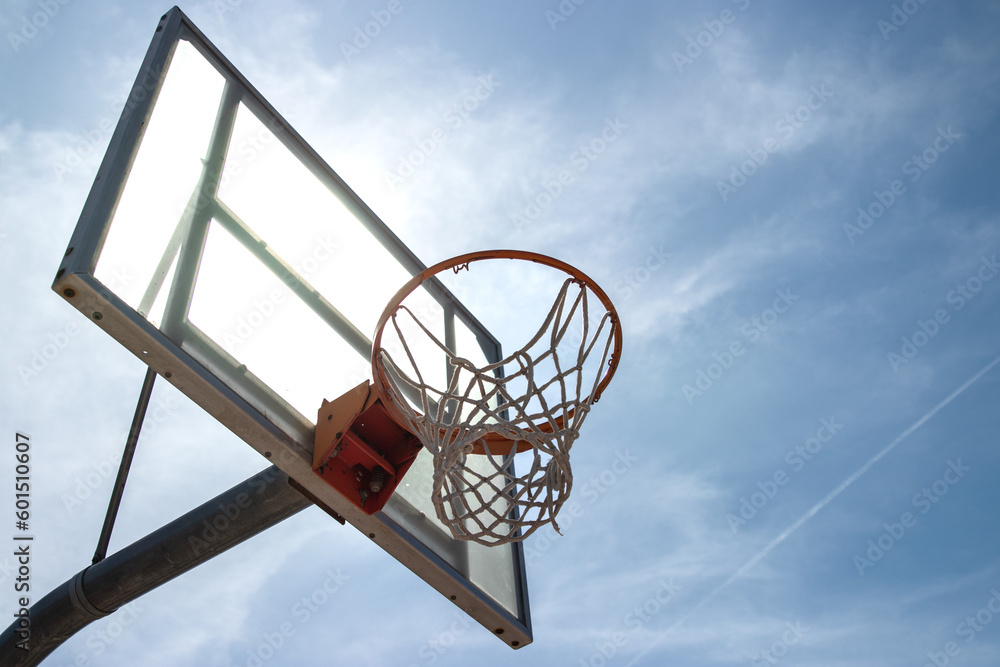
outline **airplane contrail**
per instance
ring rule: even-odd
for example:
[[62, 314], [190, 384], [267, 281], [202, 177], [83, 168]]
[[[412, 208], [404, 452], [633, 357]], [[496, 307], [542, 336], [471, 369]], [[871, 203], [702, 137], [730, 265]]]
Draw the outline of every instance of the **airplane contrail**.
[[1000, 362], [1000, 357], [997, 357], [900, 434], [811, 508], [802, 516], [783, 531], [738, 569], [727, 579], [713, 590], [693, 608], [655, 638], [651, 644], [633, 658], [625, 667], [630, 667], [647, 654], [664, 638], [722, 591], [755, 566], [772, 551], [792, 535], [808, 521], [863, 475], [877, 462], [959, 396], [991, 369]]

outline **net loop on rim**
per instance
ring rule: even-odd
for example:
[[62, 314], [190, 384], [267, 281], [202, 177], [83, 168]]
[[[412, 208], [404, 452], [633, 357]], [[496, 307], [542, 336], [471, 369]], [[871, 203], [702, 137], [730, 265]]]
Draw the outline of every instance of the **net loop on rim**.
[[[563, 282], [540, 327], [525, 345], [497, 362], [480, 366], [450, 350], [402, 301], [406, 287], [386, 311], [377, 331], [373, 355], [376, 384], [396, 418], [418, 436], [433, 456], [432, 500], [437, 515], [456, 538], [493, 546], [523, 539], [550, 522], [557, 531], [556, 515], [573, 488], [569, 454], [584, 421], [614, 372], [621, 346], [621, 331], [614, 308], [601, 289], [574, 270]], [[427, 340], [447, 361], [447, 382], [443, 388], [429, 382], [411, 346]], [[394, 354], [381, 345], [383, 328], [393, 332], [401, 344]], [[605, 310], [594, 323], [591, 319], [591, 295], [595, 295]], [[453, 259], [455, 272], [468, 268], [469, 262], [487, 257]], [[525, 472], [516, 475], [513, 464], [516, 455]], [[580, 335], [578, 344], [569, 334]], [[438, 266], [425, 272], [444, 270]]]

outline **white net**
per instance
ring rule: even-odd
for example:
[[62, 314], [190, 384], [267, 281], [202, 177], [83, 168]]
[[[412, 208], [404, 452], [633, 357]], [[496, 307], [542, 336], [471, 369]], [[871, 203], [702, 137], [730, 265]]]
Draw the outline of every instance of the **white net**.
[[[569, 453], [584, 420], [599, 395], [600, 383], [611, 362], [618, 323], [612, 310], [591, 316], [591, 301], [597, 301], [584, 283], [571, 277], [564, 282], [541, 327], [526, 345], [499, 362], [478, 366], [456, 355], [404, 305], [396, 307], [385, 327], [393, 335], [392, 352], [383, 343], [376, 352], [376, 365], [381, 367], [389, 396], [412, 430], [434, 456], [433, 501], [438, 516], [456, 538], [491, 545], [521, 540], [549, 522], [558, 530], [556, 515], [573, 487]], [[427, 379], [435, 374], [418, 360], [412, 350], [430, 341], [447, 361], [446, 386], [436, 386]], [[525, 472], [515, 473], [514, 459]]]

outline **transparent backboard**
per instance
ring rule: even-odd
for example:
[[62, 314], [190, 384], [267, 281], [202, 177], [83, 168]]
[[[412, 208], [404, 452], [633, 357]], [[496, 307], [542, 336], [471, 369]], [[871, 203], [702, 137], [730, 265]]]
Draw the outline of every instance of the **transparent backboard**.
[[[323, 400], [337, 397], [370, 376], [371, 336], [384, 306], [400, 286], [425, 267], [188, 20], [176, 7], [162, 18], [54, 284], [57, 292], [300, 484], [317, 502], [338, 513], [514, 648], [532, 641], [522, 545], [488, 547], [455, 540], [437, 519], [431, 501], [431, 463], [423, 451], [382, 512], [367, 517], [311, 472], [316, 413]], [[500, 359], [500, 345], [440, 283], [431, 282], [417, 296], [419, 320], [432, 331], [449, 332], [460, 356], [490, 362]]]

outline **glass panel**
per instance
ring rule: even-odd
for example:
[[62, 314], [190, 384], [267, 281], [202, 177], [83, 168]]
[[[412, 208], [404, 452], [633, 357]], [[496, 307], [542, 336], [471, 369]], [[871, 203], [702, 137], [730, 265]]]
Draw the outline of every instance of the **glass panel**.
[[[453, 539], [449, 529], [438, 519], [431, 499], [433, 478], [432, 456], [424, 449], [396, 491], [394, 502], [386, 506], [385, 512], [410, 533], [421, 538], [449, 563], [513, 615], [519, 614], [514, 564], [514, 545], [490, 547], [471, 542], [458, 542]], [[487, 365], [489, 361], [474, 333], [458, 317], [454, 319], [456, 353], [479, 367]], [[406, 302], [415, 313], [435, 312], [426, 300], [432, 299], [429, 293], [423, 292], [424, 296], [412, 301], [408, 298]], [[426, 346], [418, 346], [418, 350], [437, 363], [433, 368], [444, 370], [440, 362], [444, 354], [439, 350], [430, 351]], [[484, 473], [491, 469], [490, 464], [476, 455], [467, 462], [470, 468]], [[438, 541], [429, 536], [432, 531], [447, 540], [439, 546]], [[406, 506], [396, 503], [398, 499], [405, 500]], [[407, 335], [407, 341], [417, 338]]]
[[[352, 387], [352, 378], [367, 371], [366, 359], [356, 352], [274, 274], [270, 271], [227, 231], [214, 221], [210, 227], [189, 317], [194, 325], [312, 423], [323, 400], [335, 398]], [[266, 405], [260, 410], [267, 415]]]
[[224, 78], [187, 41], [179, 41], [119, 201], [95, 269], [95, 277], [133, 308], [138, 308], [171, 237], [202, 174], [202, 161], [206, 156], [224, 85]]
[[392, 501], [382, 510], [405, 530], [431, 549], [514, 616], [519, 614], [514, 568], [514, 544], [491, 547], [471, 542], [461, 542], [453, 539], [449, 529], [438, 520], [431, 498], [432, 486], [432, 456], [423, 449], [397, 489]]
[[248, 108], [240, 104], [219, 192], [219, 199], [232, 209], [238, 217], [326, 298], [365, 335], [372, 338], [377, 321], [389, 299], [411, 276], [329, 188], [316, 177]]
[[[483, 368], [491, 364], [477, 336], [462, 319], [455, 317], [455, 336], [456, 354], [460, 357], [468, 360], [477, 368]], [[478, 390], [478, 386], [469, 394], [471, 398], [482, 400], [483, 392]], [[495, 393], [486, 403], [491, 408], [496, 408], [498, 400]], [[486, 392], [490, 391], [489, 385], [485, 385]]]
[[[218, 201], [235, 215], [215, 207], [196, 275], [178, 275], [178, 251], [188, 240], [184, 214], [198, 188], [222, 100], [226, 80], [190, 43], [180, 40], [177, 45], [96, 262], [95, 276], [130, 306], [160, 327], [173, 281], [193, 282], [193, 295], [185, 319], [170, 324], [179, 327], [182, 349], [297, 441], [307, 443], [322, 399], [338, 396], [370, 376], [370, 359], [345, 341], [314, 309], [323, 307], [296, 294], [286, 264], [305, 282], [296, 287], [311, 286], [364, 335], [372, 338], [377, 320], [391, 297], [412, 277], [356, 216], [356, 205], [348, 193], [332, 191], [286, 144], [275, 121], [263, 122], [247, 106], [239, 103], [220, 181]], [[519, 614], [513, 546], [489, 547], [457, 541], [437, 519], [431, 501], [432, 457], [424, 450], [384, 511], [398, 524], [515, 616]], [[406, 337], [427, 381], [443, 389], [448, 379], [446, 357], [433, 340], [447, 343], [446, 315], [451, 311], [421, 287], [407, 301], [413, 314]], [[479, 365], [487, 360], [470, 327], [457, 322], [453, 334], [461, 355]], [[433, 339], [422, 332], [415, 322], [427, 328]]]
[[[166, 288], [157, 290], [154, 287], [155, 294], [155, 298], [148, 314], [144, 314], [149, 321], [160, 329], [162, 324], [169, 293], [169, 289]], [[177, 265], [176, 256], [175, 254], [170, 264], [170, 267], [163, 280], [162, 285], [169, 286], [172, 282], [174, 278]]]
[[[405, 395], [412, 409], [419, 413], [423, 412], [423, 397], [408, 383], [423, 383], [431, 388], [426, 392], [432, 415], [440, 403], [439, 399], [443, 391], [447, 389], [449, 358], [446, 350], [447, 340], [445, 332], [444, 309], [422, 285], [402, 301], [401, 306], [385, 325], [380, 345], [389, 355], [391, 362], [384, 365], [388, 376]], [[407, 379], [399, 379], [397, 374], [390, 371], [394, 367]]]
[[514, 552], [516, 547], [509, 545], [491, 547], [469, 542], [469, 547], [467, 576], [471, 582], [485, 591], [513, 615], [519, 616], [515, 577]]

